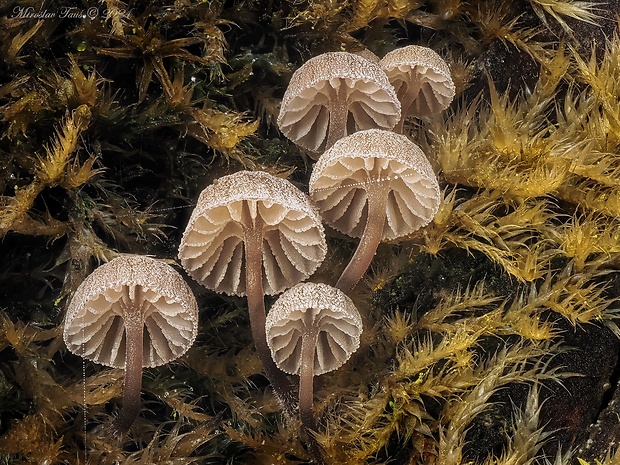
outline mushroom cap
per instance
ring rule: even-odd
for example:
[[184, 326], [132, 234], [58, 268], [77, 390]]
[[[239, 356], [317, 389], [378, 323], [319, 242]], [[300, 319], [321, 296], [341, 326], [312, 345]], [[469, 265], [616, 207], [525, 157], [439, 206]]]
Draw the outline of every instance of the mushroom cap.
[[198, 308], [194, 295], [180, 274], [170, 266], [156, 259], [135, 255], [122, 255], [97, 268], [83, 281], [74, 294], [67, 309], [64, 328], [64, 341], [71, 352], [100, 364], [116, 368], [125, 368], [125, 322], [126, 318], [140, 318], [144, 325], [143, 367], [153, 367], [165, 364], [183, 355], [191, 346], [196, 338], [198, 322]]
[[263, 287], [266, 294], [277, 294], [310, 276], [322, 262], [327, 252], [324, 230], [319, 213], [306, 195], [288, 181], [260, 171], [241, 171], [221, 178], [202, 191], [182, 238], [179, 250], [179, 257], [185, 269], [200, 284], [215, 291], [235, 295], [245, 295], [245, 280], [242, 274], [245, 260], [244, 255], [245, 226], [242, 211], [244, 203], [248, 205], [250, 212], [260, 218], [264, 225], [263, 236]]
[[361, 237], [367, 221], [367, 189], [372, 182], [389, 182], [389, 189], [385, 224], [381, 240], [391, 240], [406, 236], [429, 223], [437, 212], [441, 197], [438, 182], [429, 162], [420, 148], [405, 136], [384, 130], [372, 129], [355, 133], [336, 142], [333, 147], [324, 153], [315, 164], [310, 180], [310, 196], [321, 212], [325, 222], [340, 232], [353, 237]]
[[267, 340], [274, 361], [279, 368], [288, 374], [300, 374], [302, 335], [316, 330], [316, 346], [314, 360], [314, 373], [318, 375], [337, 369], [345, 363], [358, 348], [363, 327], [361, 316], [350, 298], [338, 289], [325, 284], [311, 283], [300, 283], [282, 294], [270, 309], [266, 319], [266, 328]]
[[402, 102], [402, 96], [408, 92], [415, 92], [411, 108], [402, 108], [403, 113], [408, 112], [414, 116], [425, 116], [439, 112], [449, 105], [455, 94], [455, 88], [448, 65], [435, 51], [427, 47], [415, 45], [410, 45], [392, 51], [385, 55], [379, 64], [384, 70]]
[[358, 55], [346, 52], [328, 52], [312, 58], [305, 63], [293, 74], [283, 98], [277, 123], [284, 135], [298, 145], [310, 151], [319, 152], [325, 149], [330, 118], [328, 107], [330, 101], [334, 99], [340, 87], [344, 86], [349, 114], [346, 123], [348, 133], [375, 127], [391, 129], [397, 124], [400, 118], [400, 104], [393, 88], [383, 70], [378, 65]]
[[366, 48], [363, 48], [363, 49], [353, 52], [354, 54], [359, 56], [373, 63], [378, 64], [379, 64], [381, 59], [380, 59], [378, 55]]

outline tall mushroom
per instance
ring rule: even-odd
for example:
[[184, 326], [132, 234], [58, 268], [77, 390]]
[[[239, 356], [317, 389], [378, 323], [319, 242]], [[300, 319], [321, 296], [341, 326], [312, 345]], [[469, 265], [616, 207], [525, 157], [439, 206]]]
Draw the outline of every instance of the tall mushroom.
[[427, 47], [415, 45], [412, 45], [396, 49], [386, 54], [379, 64], [385, 72], [395, 89], [401, 104], [401, 119], [393, 130], [402, 134], [405, 117], [410, 116], [422, 117], [439, 112], [449, 105], [455, 94], [455, 88], [448, 65], [435, 51]]
[[343, 365], [358, 348], [362, 331], [362, 319], [353, 302], [341, 291], [326, 284], [300, 283], [282, 294], [271, 308], [266, 320], [266, 329], [267, 339], [273, 359], [278, 367], [289, 374], [300, 375], [299, 398], [300, 415], [303, 425], [312, 430], [316, 430], [313, 412], [313, 382], [314, 377], [337, 369]]
[[129, 429], [140, 411], [140, 396], [143, 367], [156, 367], [167, 363], [183, 355], [192, 345], [197, 333], [198, 309], [196, 301], [190, 289], [181, 276], [170, 266], [156, 259], [134, 255], [122, 255], [99, 267], [84, 280], [76, 291], [67, 309], [64, 327], [64, 340], [68, 349], [75, 354], [106, 366], [125, 369], [125, 375], [122, 410], [112, 423], [112, 431], [122, 437]]
[[438, 182], [430, 164], [420, 148], [404, 136], [384, 130], [372, 129], [355, 133], [340, 140], [320, 157], [314, 167], [310, 180], [310, 195], [319, 209], [325, 222], [339, 231], [350, 236], [361, 238], [353, 257], [335, 286], [347, 293], [351, 292], [370, 264], [381, 240], [393, 240], [406, 236], [429, 223], [438, 210], [440, 199]]
[[372, 128], [392, 129], [400, 119], [400, 104], [392, 86], [381, 68], [375, 63], [352, 53], [342, 52], [329, 52], [312, 58], [302, 65], [293, 75], [283, 98], [277, 122], [280, 129], [286, 137], [305, 149], [315, 152], [321, 152], [333, 145], [335, 141], [354, 131]]
[[251, 329], [255, 345], [267, 376], [284, 406], [290, 413], [295, 400], [290, 382], [276, 366], [271, 358], [265, 336], [265, 315], [264, 294], [277, 294], [305, 279], [312, 274], [324, 259], [327, 250], [321, 218], [308, 197], [288, 181], [263, 172], [242, 171], [221, 178], [203, 190], [181, 240], [179, 256], [183, 266], [194, 279], [209, 289], [235, 295], [247, 295]]

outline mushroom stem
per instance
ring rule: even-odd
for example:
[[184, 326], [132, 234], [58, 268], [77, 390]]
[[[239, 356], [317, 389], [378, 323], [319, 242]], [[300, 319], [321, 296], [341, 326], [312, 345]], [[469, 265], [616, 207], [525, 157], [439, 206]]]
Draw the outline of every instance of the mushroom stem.
[[143, 360], [143, 334], [144, 324], [141, 317], [134, 318], [125, 318], [126, 351], [124, 387], [123, 396], [123, 405], [118, 415], [114, 420], [112, 424], [112, 430], [116, 436], [120, 438], [125, 435], [139, 414], [141, 407], [141, 391]]
[[[417, 88], [413, 90], [406, 84], [402, 84], [401, 89], [397, 92], [398, 98], [401, 104], [401, 116], [399, 121], [395, 127], [394, 126], [393, 132], [400, 134], [403, 134], [404, 128], [404, 123], [405, 119], [409, 116], [409, 111], [420, 91], [420, 86], [416, 85]], [[411, 86], [415, 85], [412, 82]]]
[[331, 148], [335, 142], [342, 138], [346, 135], [346, 127], [349, 111], [347, 101], [347, 88], [344, 83], [340, 83], [332, 102], [329, 105], [329, 124], [328, 135], [326, 143], [325, 150]]
[[251, 330], [257, 353], [262, 363], [266, 376], [271, 383], [277, 397], [289, 415], [294, 416], [296, 399], [292, 384], [285, 374], [276, 365], [272, 358], [266, 339], [265, 325], [266, 317], [264, 300], [262, 263], [263, 243], [263, 226], [258, 215], [252, 216], [245, 201], [243, 214], [249, 216], [245, 224], [253, 225], [245, 231], [244, 249], [245, 253], [245, 281]]
[[[313, 323], [313, 321], [306, 325], [308, 332], [302, 335], [300, 376], [299, 387], [299, 407], [301, 422], [307, 434], [310, 449], [315, 459], [319, 465], [324, 465], [322, 450], [314, 435], [317, 427], [313, 412], [314, 392], [314, 361], [316, 350], [316, 340], [318, 335]], [[312, 310], [308, 310], [307, 314], [311, 314]]]
[[311, 322], [309, 328], [309, 332], [302, 335], [301, 352], [301, 360], [299, 388], [299, 404], [301, 421], [305, 428], [311, 430], [316, 431], [316, 425], [313, 412], [313, 398], [314, 362], [316, 347], [316, 333]]
[[385, 224], [388, 195], [390, 189], [387, 182], [378, 181], [370, 183], [367, 192], [368, 205], [367, 219], [366, 224], [356, 251], [335, 286], [346, 294], [350, 294], [370, 265], [373, 259], [381, 240]]

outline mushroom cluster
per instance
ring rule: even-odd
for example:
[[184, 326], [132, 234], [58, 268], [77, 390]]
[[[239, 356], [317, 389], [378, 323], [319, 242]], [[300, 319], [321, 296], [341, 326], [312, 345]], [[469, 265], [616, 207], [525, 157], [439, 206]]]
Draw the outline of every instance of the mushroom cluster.
[[[349, 296], [369, 266], [381, 241], [399, 239], [428, 224], [439, 209], [440, 191], [436, 176], [421, 149], [402, 133], [406, 116], [422, 117], [447, 107], [455, 93], [448, 67], [436, 53], [424, 47], [410, 46], [388, 53], [382, 60], [344, 52], [326, 53], [309, 60], [294, 73], [282, 101], [278, 124], [283, 134], [303, 148], [321, 154], [311, 174], [308, 196], [286, 180], [261, 171], [242, 171], [220, 178], [202, 191], [181, 240], [178, 257], [187, 273], [201, 285], [216, 292], [247, 297], [252, 336], [264, 370], [287, 414], [297, 413], [297, 395], [287, 374], [299, 375], [299, 413], [306, 430], [317, 430], [313, 410], [313, 377], [341, 367], [359, 346], [363, 320]], [[179, 273], [156, 259], [131, 255], [121, 256], [98, 268], [78, 288], [67, 310], [64, 337], [68, 350], [101, 364], [125, 369], [124, 407], [112, 426], [120, 434], [125, 434], [140, 411], [141, 367], [161, 365], [182, 355], [196, 338], [198, 310], [194, 297]], [[320, 265], [328, 252], [322, 222], [347, 235], [361, 238], [356, 251], [334, 287], [324, 284], [304, 283]], [[266, 315], [265, 296], [282, 294]]]
[[300, 284], [285, 292], [272, 307], [266, 319], [266, 337], [275, 364], [286, 373], [299, 375], [299, 407], [302, 423], [308, 430], [317, 430], [312, 410], [313, 394], [313, 376], [339, 368], [357, 348], [362, 328], [362, 319], [348, 296], [369, 267], [381, 241], [403, 238], [429, 223], [438, 211], [441, 197], [438, 181], [427, 158], [418, 145], [402, 134], [405, 120], [408, 116], [423, 117], [446, 108], [454, 97], [455, 89], [447, 64], [431, 48], [408, 46], [389, 53], [382, 59], [343, 52], [328, 53], [312, 58], [295, 72], [284, 95], [277, 123], [283, 134], [305, 150], [321, 153], [313, 169], [309, 184], [310, 196], [326, 224], [347, 235], [360, 238], [357, 249], [334, 287], [309, 283]]
[[402, 135], [405, 119], [410, 116], [423, 117], [444, 110], [454, 98], [455, 90], [448, 65], [435, 51], [426, 47], [411, 45], [391, 51], [381, 59], [370, 53], [355, 54], [344, 52], [325, 53], [309, 60], [295, 72], [284, 95], [277, 122], [283, 134], [304, 149], [322, 153], [314, 166], [310, 181], [310, 195], [328, 225], [347, 235], [361, 238], [356, 251], [335, 286], [349, 294], [367, 270], [381, 241], [400, 239], [428, 224], [437, 212], [441, 196], [437, 179], [424, 153], [414, 142]]
[[[181, 240], [179, 259], [189, 275], [204, 286], [215, 291], [247, 297], [253, 340], [267, 377], [287, 412], [295, 415], [294, 390], [286, 374], [299, 375], [299, 411], [303, 425], [310, 430], [316, 429], [313, 413], [313, 375], [336, 369], [344, 363], [357, 348], [362, 330], [362, 318], [348, 296], [369, 266], [381, 241], [401, 238], [428, 224], [438, 210], [440, 199], [439, 185], [430, 164], [421, 149], [407, 137], [391, 130], [396, 127], [401, 133], [406, 116], [423, 116], [446, 107], [455, 93], [447, 66], [436, 53], [423, 47], [412, 46], [394, 51], [380, 60], [344, 52], [325, 53], [309, 60], [295, 72], [284, 95], [277, 122], [283, 134], [305, 150], [322, 154], [314, 167], [309, 186], [310, 198], [287, 181], [263, 172], [244, 171], [220, 178], [202, 192]], [[345, 234], [361, 238], [357, 250], [334, 287], [323, 284], [303, 283], [320, 265], [327, 252], [322, 221]], [[283, 293], [266, 316], [264, 296]]]
[[372, 129], [394, 130], [399, 133], [403, 132], [404, 121], [408, 116], [421, 117], [439, 112], [449, 105], [455, 94], [455, 88], [448, 65], [435, 51], [427, 47], [412, 45], [392, 50], [380, 60], [370, 52], [364, 51], [356, 54], [345, 52], [328, 52], [310, 59], [294, 73], [283, 97], [277, 121], [279, 128], [285, 136], [302, 148], [317, 153], [327, 150], [338, 140], [359, 130]]
[[308, 197], [287, 180], [262, 172], [242, 171], [222, 178], [202, 191], [182, 238], [178, 254], [182, 265], [197, 282], [214, 291], [229, 294], [247, 296], [252, 336], [266, 374], [285, 409], [291, 412], [295, 409], [292, 385], [271, 358], [265, 335], [265, 313], [264, 294], [277, 294], [309, 277], [323, 261], [327, 250], [322, 222], [318, 213]]

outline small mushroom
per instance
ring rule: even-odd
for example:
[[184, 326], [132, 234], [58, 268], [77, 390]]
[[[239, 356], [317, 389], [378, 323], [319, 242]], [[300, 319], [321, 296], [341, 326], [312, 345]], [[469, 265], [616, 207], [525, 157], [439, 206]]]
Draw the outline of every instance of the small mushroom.
[[405, 118], [409, 116], [421, 117], [436, 113], [446, 108], [452, 100], [455, 94], [455, 88], [448, 65], [435, 51], [427, 47], [411, 45], [396, 49], [386, 54], [379, 64], [385, 72], [395, 89], [401, 104], [401, 116], [400, 120], [394, 129], [395, 132], [402, 133]]
[[301, 421], [307, 429], [316, 430], [313, 412], [313, 381], [314, 377], [337, 369], [343, 365], [358, 348], [362, 331], [362, 319], [351, 299], [338, 289], [325, 284], [301, 283], [282, 294], [271, 308], [266, 320], [266, 331], [268, 344], [274, 361], [280, 369], [290, 374], [299, 375], [299, 404]]
[[335, 141], [354, 131], [372, 128], [392, 129], [400, 119], [400, 104], [391, 84], [379, 65], [355, 54], [344, 52], [328, 52], [310, 59], [295, 72], [284, 95], [277, 123], [284, 135], [301, 147], [314, 152], [320, 152], [332, 146]]
[[421, 149], [406, 137], [392, 132], [375, 129], [355, 133], [340, 140], [320, 157], [314, 167], [310, 180], [310, 195], [319, 209], [325, 222], [337, 230], [347, 235], [362, 238], [350, 262], [335, 286], [349, 295], [370, 264], [381, 240], [394, 240], [408, 235], [429, 223], [438, 210], [440, 199], [438, 182], [430, 164]]
[[325, 258], [327, 248], [320, 216], [308, 197], [288, 181], [263, 172], [242, 171], [221, 178], [203, 190], [183, 235], [179, 250], [179, 257], [183, 266], [194, 279], [209, 289], [235, 295], [247, 295], [252, 335], [267, 376], [285, 407], [289, 409], [295, 400], [290, 380], [273, 364], [265, 338], [265, 315], [264, 294], [278, 294], [310, 276]]
[[177, 359], [189, 349], [196, 337], [198, 320], [198, 306], [192, 292], [181, 276], [170, 266], [156, 259], [134, 255], [122, 255], [99, 267], [84, 280], [75, 292], [67, 309], [64, 327], [64, 340], [67, 347], [72, 353], [106, 366], [125, 369], [125, 375], [122, 410], [112, 424], [112, 431], [122, 437], [129, 429], [140, 411], [140, 396], [143, 367], [156, 367]]

